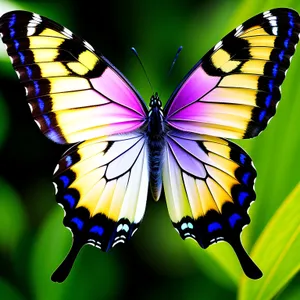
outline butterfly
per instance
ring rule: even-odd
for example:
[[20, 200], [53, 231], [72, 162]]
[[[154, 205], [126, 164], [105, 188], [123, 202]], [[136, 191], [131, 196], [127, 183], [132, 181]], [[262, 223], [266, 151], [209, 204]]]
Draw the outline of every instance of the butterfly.
[[68, 29], [45, 17], [27, 11], [11, 11], [0, 17], [0, 32], [13, 66], [25, 90], [27, 101], [36, 124], [49, 139], [60, 144], [74, 144], [63, 155], [54, 171], [54, 184], [57, 202], [65, 209], [64, 225], [73, 232], [73, 244], [65, 259], [52, 276], [52, 281], [61, 282], [66, 279], [82, 246], [90, 244], [106, 252], [118, 244], [127, 242], [136, 231], [145, 213], [148, 189], [155, 200], [159, 200], [163, 188], [171, 221], [182, 239], [193, 238], [203, 248], [222, 240], [228, 242], [235, 252], [246, 275], [254, 280], [260, 278], [262, 273], [243, 248], [240, 238], [243, 227], [251, 222], [247, 210], [256, 197], [253, 186], [257, 175], [251, 159], [245, 151], [228, 139], [245, 139], [254, 137], [264, 130], [276, 111], [276, 107], [281, 96], [280, 88], [299, 40], [300, 18], [298, 13], [290, 9], [282, 8], [264, 12], [253, 17], [232, 31], [219, 42], [192, 68], [172, 94], [164, 108], [158, 94], [152, 94], [148, 108], [140, 95], [121, 72], [87, 42], [74, 34]]

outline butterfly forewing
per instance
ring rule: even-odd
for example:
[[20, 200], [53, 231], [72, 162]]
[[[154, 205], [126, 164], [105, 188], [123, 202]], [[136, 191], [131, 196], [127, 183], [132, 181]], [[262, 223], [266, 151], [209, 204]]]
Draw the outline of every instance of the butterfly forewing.
[[277, 104], [280, 99], [280, 88], [290, 64], [290, 60], [295, 51], [296, 46], [299, 40], [300, 26], [300, 18], [298, 13], [289, 9], [275, 9], [258, 15], [250, 19], [227, 35], [197, 63], [175, 91], [166, 105], [165, 112], [168, 124], [175, 128], [185, 131], [228, 138], [250, 138], [259, 134], [267, 125], [271, 117], [275, 114]]
[[74, 146], [63, 155], [54, 173], [54, 182], [57, 192], [57, 200], [64, 208], [66, 212], [64, 220], [64, 225], [72, 230], [74, 237], [73, 246], [65, 261], [52, 277], [53, 281], [63, 281], [71, 269], [73, 261], [81, 247], [87, 243], [106, 251], [117, 244], [126, 242], [131, 237], [138, 226], [144, 214], [146, 204], [149, 178], [148, 163], [148, 154], [144, 135], [137, 133], [133, 133], [94, 139]]
[[0, 31], [15, 70], [25, 88], [28, 103], [34, 118], [43, 133], [49, 138], [58, 143], [71, 143], [111, 134], [129, 132], [141, 127], [144, 123], [147, 111], [146, 106], [139, 95], [119, 71], [101, 54], [97, 55], [90, 44], [76, 36], [68, 29], [44, 17], [24, 11], [13, 11], [2, 16], [0, 20]]

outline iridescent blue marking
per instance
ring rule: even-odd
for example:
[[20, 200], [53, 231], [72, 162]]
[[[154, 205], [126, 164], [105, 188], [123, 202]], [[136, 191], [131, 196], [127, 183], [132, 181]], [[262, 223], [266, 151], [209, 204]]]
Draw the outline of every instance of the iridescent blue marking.
[[40, 89], [38, 81], [33, 81], [34, 86], [35, 90], [35, 94], [38, 95], [40, 93]]
[[210, 233], [217, 230], [222, 229], [222, 228], [221, 224], [217, 222], [214, 222], [208, 225], [208, 232], [210, 232]]
[[64, 201], [65, 199], [69, 204], [71, 209], [72, 208], [75, 206], [75, 202], [76, 202], [73, 196], [69, 194], [65, 194], [67, 195], [64, 195], [63, 199], [64, 197]]
[[293, 29], [291, 27], [288, 31], [288, 36], [291, 37], [292, 35]]
[[242, 206], [243, 205], [245, 200], [249, 195], [247, 192], [242, 191], [242, 193], [241, 191], [238, 197], [239, 204]]
[[70, 179], [65, 175], [61, 176], [59, 179], [63, 182], [64, 186], [64, 188], [68, 187], [69, 183], [70, 183]]
[[272, 99], [272, 95], [268, 95], [266, 99], [265, 104], [267, 108], [270, 106]]
[[229, 222], [231, 227], [233, 228], [238, 220], [242, 219], [240, 215], [236, 213], [232, 214], [229, 218]]
[[246, 155], [242, 153], [240, 155], [240, 162], [243, 164], [245, 164], [246, 160]]
[[14, 25], [16, 21], [16, 16], [17, 15], [13, 14], [12, 17], [9, 22], [9, 27], [15, 26]]
[[51, 125], [51, 121], [48, 115], [43, 115], [45, 121], [47, 126], [50, 127]]
[[276, 63], [273, 67], [273, 69], [272, 73], [275, 78], [278, 72], [278, 66], [280, 66]]
[[273, 88], [274, 80], [270, 80], [268, 85], [269, 87], [270, 92], [274, 91], [273, 90]]
[[82, 220], [77, 217], [75, 217], [71, 219], [71, 222], [75, 223], [80, 231], [81, 230], [82, 230], [84, 223]]
[[66, 163], [66, 167], [68, 167], [72, 165], [72, 160], [71, 156], [67, 156], [65, 159]]
[[259, 121], [262, 122], [266, 115], [266, 110], [262, 110], [259, 115]]
[[286, 51], [282, 50], [279, 55], [280, 62], [281, 61], [282, 61], [284, 57], [284, 52]]
[[290, 39], [288, 37], [284, 42], [285, 49], [286, 48], [288, 48], [288, 44]]
[[10, 30], [10, 37], [13, 38], [15, 34], [15, 31], [12, 27]]
[[289, 23], [293, 29], [294, 26], [294, 22], [293, 19], [294, 19], [292, 14], [291, 13], [290, 11], [288, 14], [289, 19], [290, 19]]
[[248, 183], [248, 181], [250, 177], [251, 173], [249, 172], [247, 172], [243, 175], [242, 180], [245, 185], [249, 184]]
[[41, 112], [43, 112], [45, 105], [42, 99], [38, 98], [37, 100], [39, 108], [40, 108]]
[[17, 40], [13, 40], [15, 47], [16, 50], [18, 50], [20, 44], [19, 43]]
[[60, 144], [65, 143], [65, 140], [60, 136], [58, 134], [55, 129], [48, 128], [48, 130], [46, 134], [48, 138], [54, 141], [55, 142]]
[[24, 53], [18, 52], [21, 62], [23, 65], [25, 62], [25, 56], [22, 54]]
[[104, 231], [103, 227], [95, 225], [96, 226], [93, 226], [90, 230], [91, 233], [95, 233], [101, 236], [103, 235]]
[[32, 69], [31, 71], [30, 67], [26, 66], [26, 70], [29, 78], [30, 80], [32, 76]]

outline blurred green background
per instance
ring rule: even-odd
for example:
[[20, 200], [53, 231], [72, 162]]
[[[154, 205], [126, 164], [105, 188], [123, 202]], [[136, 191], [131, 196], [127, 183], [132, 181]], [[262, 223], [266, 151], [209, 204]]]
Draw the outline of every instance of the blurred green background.
[[[67, 147], [54, 144], [43, 136], [33, 121], [25, 99], [24, 91], [15, 74], [3, 46], [0, 46], [0, 279], [0, 299], [53, 299], [167, 299], [300, 299], [299, 253], [300, 247], [300, 165], [299, 161], [300, 139], [300, 49], [295, 55], [286, 79], [282, 87], [282, 98], [276, 115], [265, 132], [255, 139], [239, 142], [252, 157], [258, 173], [256, 184], [257, 199], [250, 210], [251, 224], [244, 229], [242, 236], [245, 246], [264, 273], [264, 277], [256, 282], [243, 276], [234, 254], [227, 244], [219, 243], [204, 251], [191, 241], [182, 241], [171, 225], [163, 198], [157, 204], [149, 199], [145, 219], [131, 242], [104, 254], [94, 247], [86, 247], [82, 250], [68, 279], [62, 284], [51, 283], [50, 276], [63, 258], [71, 244], [71, 233], [62, 225], [63, 211], [56, 203], [52, 183], [52, 173], [60, 157]], [[134, 46], [138, 51], [155, 90], [159, 91], [165, 101], [182, 78], [196, 62], [228, 32], [255, 14], [277, 7], [290, 7], [300, 11], [300, 0], [226, 0], [199, 1], [194, 0], [110, 1], [99, 1], [100, 10], [88, 1], [79, 0], [41, 1], [14, 1], [0, 0], [0, 14], [15, 9], [30, 10], [53, 19], [84, 38], [105, 55], [136, 87], [147, 102], [151, 95], [151, 90], [137, 60], [129, 49]], [[166, 80], [169, 67], [180, 44], [183, 49], [170, 78]]]

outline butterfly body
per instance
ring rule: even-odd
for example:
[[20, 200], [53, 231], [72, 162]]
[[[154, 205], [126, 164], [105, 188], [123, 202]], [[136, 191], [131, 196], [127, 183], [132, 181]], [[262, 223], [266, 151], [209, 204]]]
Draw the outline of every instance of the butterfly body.
[[283, 82], [299, 39], [300, 29], [300, 16], [296, 11], [285, 8], [278, 8], [256, 15], [232, 31], [218, 43], [192, 68], [172, 94], [163, 109], [157, 93], [151, 97], [149, 110], [139, 94], [120, 71], [115, 68], [101, 53], [97, 53], [91, 45], [54, 21], [30, 12], [14, 11], [4, 14], [0, 19], [0, 33], [14, 67], [24, 88], [29, 107], [37, 125], [46, 136], [55, 142], [73, 144], [63, 155], [55, 169], [53, 180], [57, 202], [62, 205], [66, 213], [63, 222], [73, 233], [73, 244], [68, 255], [52, 276], [52, 280], [61, 282], [65, 280], [81, 247], [87, 243], [106, 251], [118, 244], [128, 242], [144, 217], [149, 186], [154, 199], [158, 201], [163, 186], [170, 219], [175, 228], [183, 239], [192, 238], [203, 248], [222, 240], [228, 242], [234, 250], [246, 275], [254, 279], [260, 278], [262, 273], [243, 248], [240, 238], [243, 227], [251, 222], [247, 209], [255, 199], [254, 182], [257, 174], [250, 157], [242, 148], [227, 139], [242, 139], [255, 137], [264, 130], [275, 113], [281, 96], [280, 87]]
[[160, 196], [162, 188], [162, 166], [164, 151], [165, 143], [166, 126], [164, 120], [162, 105], [157, 93], [151, 97], [150, 102], [150, 110], [148, 115], [147, 138], [147, 142], [149, 150], [149, 159], [150, 181], [150, 188], [152, 195], [155, 200], [158, 200]]

